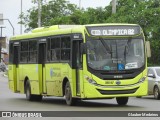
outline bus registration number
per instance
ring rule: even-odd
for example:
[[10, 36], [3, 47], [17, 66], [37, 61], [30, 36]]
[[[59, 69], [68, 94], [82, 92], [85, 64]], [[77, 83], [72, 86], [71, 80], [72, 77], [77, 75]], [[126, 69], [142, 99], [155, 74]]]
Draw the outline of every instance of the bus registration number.
[[111, 80], [107, 80], [106, 82], [105, 80], [105, 84], [114, 84], [114, 83], [113, 79], [111, 82]]

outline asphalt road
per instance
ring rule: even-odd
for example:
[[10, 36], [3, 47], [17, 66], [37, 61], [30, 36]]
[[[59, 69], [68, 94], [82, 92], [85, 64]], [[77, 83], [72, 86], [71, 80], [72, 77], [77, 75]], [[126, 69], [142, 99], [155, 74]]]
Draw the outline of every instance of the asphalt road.
[[[31, 102], [26, 100], [24, 94], [13, 93], [9, 90], [8, 85], [8, 78], [3, 76], [3, 74], [1, 71], [0, 76], [0, 111], [136, 111], [160, 111], [160, 100], [156, 100], [152, 97], [154, 96], [148, 96], [140, 98], [130, 98], [128, 104], [125, 106], [118, 106], [116, 101], [115, 99], [111, 99], [107, 100], [106, 99], [100, 100], [87, 100], [79, 102], [77, 106], [67, 106], [65, 102], [64, 98], [50, 97], [44, 97], [42, 101], [40, 102]], [[78, 118], [76, 118], [77, 120], [82, 119], [82, 117]], [[103, 119], [103, 117], [100, 117], [99, 120]], [[130, 120], [134, 119], [133, 118], [133, 116], [132, 116]], [[145, 118], [150, 120], [150, 118], [147, 117]], [[109, 119], [111, 120], [114, 118], [112, 117]], [[128, 118], [123, 118], [123, 120], [127, 119]], [[55, 119], [60, 119], [59, 117]], [[64, 119], [69, 119], [68, 117]], [[116, 116], [116, 112], [115, 112], [115, 116]], [[155, 119], [158, 117], [154, 117]], [[96, 119], [97, 118], [97, 117], [93, 119]], [[122, 119], [122, 118], [123, 117], [119, 118]]]

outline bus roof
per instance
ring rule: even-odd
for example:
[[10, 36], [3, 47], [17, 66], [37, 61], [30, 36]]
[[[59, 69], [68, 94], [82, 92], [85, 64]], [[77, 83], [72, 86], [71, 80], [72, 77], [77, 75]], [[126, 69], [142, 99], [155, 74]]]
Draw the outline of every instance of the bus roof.
[[137, 24], [131, 24], [115, 23], [109, 23], [105, 24], [106, 23], [102, 24], [95, 24], [79, 25], [56, 25], [44, 27], [37, 28], [33, 29], [31, 33], [28, 33], [24, 34], [11, 37], [10, 41], [11, 40], [18, 40], [22, 39], [35, 38], [55, 35], [66, 34], [72, 33], [76, 33], [80, 32], [79, 33], [83, 32], [85, 28], [91, 26], [89, 27], [96, 26], [128, 26], [126, 25], [135, 26], [140, 26]]

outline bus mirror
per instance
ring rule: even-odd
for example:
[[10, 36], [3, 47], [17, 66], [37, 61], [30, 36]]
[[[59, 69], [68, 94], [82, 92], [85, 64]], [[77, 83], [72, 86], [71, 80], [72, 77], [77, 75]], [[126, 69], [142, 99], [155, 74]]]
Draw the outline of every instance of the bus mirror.
[[147, 40], [145, 44], [147, 45], [145, 45], [146, 49], [146, 51], [147, 57], [151, 57], [151, 53], [150, 44], [149, 40], [148, 42]]
[[87, 52], [87, 48], [86, 43], [81, 43], [80, 46], [81, 54], [86, 54]]

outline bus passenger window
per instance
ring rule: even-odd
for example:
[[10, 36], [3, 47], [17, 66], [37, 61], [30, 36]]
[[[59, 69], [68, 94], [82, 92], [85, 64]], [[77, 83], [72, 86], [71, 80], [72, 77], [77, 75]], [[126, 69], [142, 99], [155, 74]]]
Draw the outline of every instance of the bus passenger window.
[[28, 41], [23, 41], [25, 42], [21, 42], [20, 56], [20, 62], [28, 62]]
[[57, 60], [60, 60], [60, 49], [56, 49], [55, 52], [56, 50], [56, 56]]
[[47, 61], [50, 61], [51, 59], [51, 55], [50, 50], [48, 50], [47, 55]]
[[64, 60], [69, 60], [70, 58], [70, 50], [61, 50], [61, 59]]
[[61, 38], [61, 60], [70, 60], [70, 50], [71, 46], [70, 48], [71, 44], [71, 40], [69, 36], [65, 36]]
[[51, 61], [56, 61], [60, 60], [60, 37], [53, 37], [55, 38], [51, 38], [51, 43], [50, 56]]
[[52, 61], [56, 61], [57, 60], [56, 51], [55, 50], [51, 50], [51, 57]]
[[29, 41], [29, 62], [37, 62], [37, 41], [33, 40], [35, 41]]

